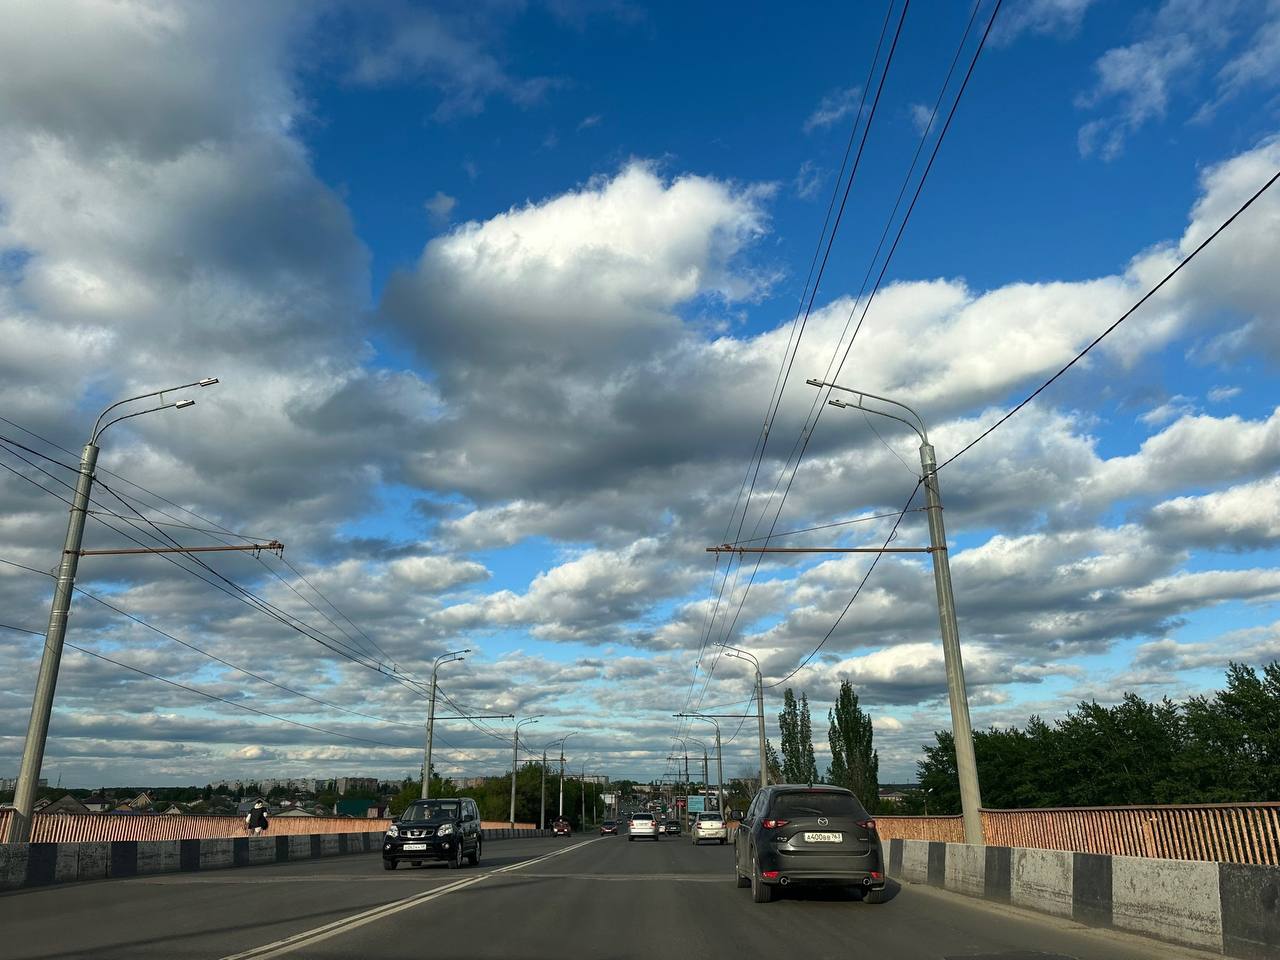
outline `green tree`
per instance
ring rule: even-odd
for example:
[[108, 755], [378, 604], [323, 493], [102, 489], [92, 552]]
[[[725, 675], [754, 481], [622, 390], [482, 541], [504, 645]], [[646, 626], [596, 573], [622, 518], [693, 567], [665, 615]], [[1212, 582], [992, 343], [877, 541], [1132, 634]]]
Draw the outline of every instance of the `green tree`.
[[828, 779], [831, 783], [851, 789], [869, 811], [874, 811], [878, 803], [878, 754], [874, 747], [874, 734], [871, 716], [861, 709], [857, 695], [850, 681], [843, 680], [834, 706], [829, 712], [829, 742], [832, 759], [828, 771]]
[[784, 782], [783, 769], [783, 765], [778, 753], [770, 740], [766, 739], [766, 770], [771, 783], [779, 783]]

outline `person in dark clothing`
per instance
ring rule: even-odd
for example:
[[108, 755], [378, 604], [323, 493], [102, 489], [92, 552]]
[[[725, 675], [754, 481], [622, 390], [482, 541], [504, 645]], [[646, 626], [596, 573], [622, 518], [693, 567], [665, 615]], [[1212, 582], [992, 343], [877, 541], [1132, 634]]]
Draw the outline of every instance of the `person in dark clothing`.
[[246, 826], [253, 835], [258, 835], [264, 832], [268, 826], [268, 818], [266, 806], [262, 800], [255, 801], [253, 809], [246, 815]]

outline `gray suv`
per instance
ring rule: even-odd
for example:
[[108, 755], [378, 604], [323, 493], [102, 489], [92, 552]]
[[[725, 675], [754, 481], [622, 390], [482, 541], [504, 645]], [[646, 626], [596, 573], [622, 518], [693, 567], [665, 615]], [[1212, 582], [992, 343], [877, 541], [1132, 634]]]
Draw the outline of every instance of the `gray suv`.
[[874, 821], [851, 791], [836, 786], [772, 785], [758, 792], [743, 817], [734, 837], [737, 887], [751, 887], [754, 902], [766, 903], [772, 900], [779, 887], [814, 884], [851, 886], [861, 891], [867, 903], [881, 903], [887, 900], [882, 849]]

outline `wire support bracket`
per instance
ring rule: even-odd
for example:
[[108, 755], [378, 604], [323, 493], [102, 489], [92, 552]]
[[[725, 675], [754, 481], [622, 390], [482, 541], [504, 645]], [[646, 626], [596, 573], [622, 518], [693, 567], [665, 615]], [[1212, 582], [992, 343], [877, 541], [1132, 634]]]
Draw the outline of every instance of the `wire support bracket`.
[[150, 547], [65, 551], [63, 553], [74, 553], [81, 557], [94, 556], [119, 555], [190, 553], [239, 551], [252, 551], [256, 557], [262, 552], [267, 551], [282, 557], [284, 548], [284, 544], [277, 540], [272, 540], [266, 543], [257, 543], [241, 545], [208, 546], [190, 547], [181, 546], [175, 547]]
[[726, 543], [718, 546], [705, 547], [706, 552], [719, 553], [736, 553], [740, 554], [753, 553], [794, 553], [798, 554], [817, 553], [863, 553], [872, 554], [895, 553], [931, 553], [945, 550], [945, 547], [773, 547], [744, 547]]

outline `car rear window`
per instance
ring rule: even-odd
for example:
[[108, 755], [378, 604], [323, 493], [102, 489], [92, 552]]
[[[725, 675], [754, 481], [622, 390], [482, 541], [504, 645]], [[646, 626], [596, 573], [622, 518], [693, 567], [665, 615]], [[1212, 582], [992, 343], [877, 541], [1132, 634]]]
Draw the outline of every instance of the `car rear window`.
[[702, 813], [698, 815], [698, 821], [717, 821], [721, 820], [721, 815], [714, 813]]
[[866, 818], [867, 814], [856, 798], [849, 794], [840, 792], [814, 791], [799, 791], [778, 794], [771, 805], [771, 813], [778, 818], [797, 817], [807, 815]]
[[652, 815], [648, 814], [643, 814], [637, 813], [632, 816], [633, 820], [641, 821], [646, 820], [651, 820], [653, 819]]

